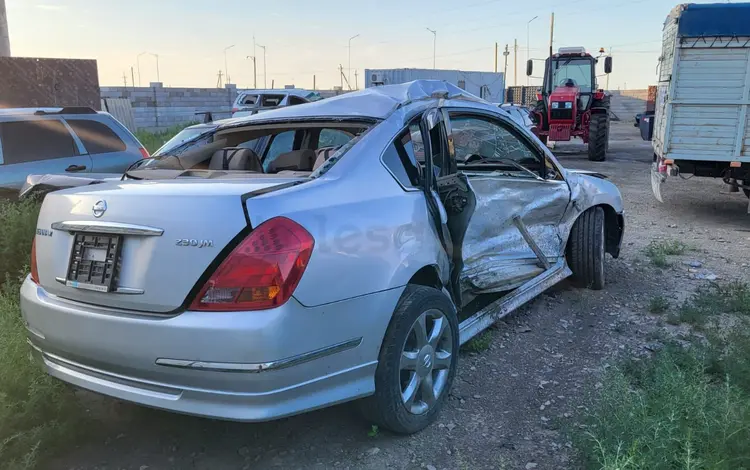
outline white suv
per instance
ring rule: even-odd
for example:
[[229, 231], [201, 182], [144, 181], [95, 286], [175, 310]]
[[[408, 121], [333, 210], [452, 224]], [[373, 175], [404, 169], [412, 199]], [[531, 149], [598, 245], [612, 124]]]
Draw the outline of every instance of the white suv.
[[300, 89], [280, 89], [262, 90], [252, 89], [239, 92], [232, 109], [232, 117], [240, 117], [252, 115], [261, 112], [282, 107], [296, 105], [319, 100], [321, 97], [318, 92]]

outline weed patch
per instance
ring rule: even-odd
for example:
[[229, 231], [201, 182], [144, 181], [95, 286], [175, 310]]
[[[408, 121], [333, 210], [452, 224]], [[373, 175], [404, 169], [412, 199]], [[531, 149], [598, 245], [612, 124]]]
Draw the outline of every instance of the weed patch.
[[476, 336], [466, 343], [462, 348], [466, 351], [479, 353], [485, 351], [490, 348], [492, 341], [492, 336], [490, 331], [486, 331]]
[[732, 372], [720, 379], [718, 375], [709, 373], [711, 350], [694, 349], [686, 350], [676, 346], [669, 346], [651, 360], [626, 362], [606, 376], [599, 400], [584, 419], [585, 429], [573, 432], [573, 439], [585, 468], [624, 469], [702, 468], [723, 469], [747, 468], [750, 462], [747, 444], [750, 440], [750, 394], [737, 384]]
[[70, 438], [80, 415], [80, 410], [70, 388], [43, 372], [39, 365], [30, 361], [26, 335], [20, 312], [19, 293], [21, 278], [27, 273], [31, 244], [34, 236], [39, 207], [39, 203], [32, 200], [18, 202], [0, 202], [0, 277], [0, 359], [0, 458], [0, 468], [17, 469], [29, 469], [37, 465], [51, 449], [64, 443], [66, 438]]
[[663, 268], [669, 266], [668, 256], [682, 255], [691, 248], [688, 245], [678, 240], [653, 240], [645, 250], [645, 253], [653, 265]]
[[661, 295], [656, 296], [652, 297], [649, 303], [649, 312], [653, 314], [660, 314], [664, 313], [669, 309], [670, 305], [669, 301]]

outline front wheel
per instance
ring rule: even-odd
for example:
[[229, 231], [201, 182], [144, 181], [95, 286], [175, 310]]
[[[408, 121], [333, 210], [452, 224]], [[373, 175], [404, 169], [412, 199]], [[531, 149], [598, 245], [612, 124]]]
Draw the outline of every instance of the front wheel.
[[604, 210], [600, 207], [593, 207], [581, 214], [574, 224], [570, 233], [566, 253], [567, 262], [573, 273], [572, 279], [579, 287], [588, 287], [594, 290], [601, 290], [605, 283], [605, 269], [604, 265], [605, 251], [605, 223]]
[[409, 434], [422, 430], [434, 421], [447, 398], [456, 373], [459, 344], [457, 317], [453, 305], [441, 291], [426, 286], [408, 285], [397, 306], [381, 347], [378, 365], [375, 376], [375, 394], [361, 401], [361, 408], [365, 416], [377, 424], [396, 433]]
[[592, 114], [589, 126], [589, 132], [588, 155], [589, 160], [598, 162], [605, 161], [608, 145], [608, 129], [609, 125], [607, 113], [599, 113], [597, 114]]

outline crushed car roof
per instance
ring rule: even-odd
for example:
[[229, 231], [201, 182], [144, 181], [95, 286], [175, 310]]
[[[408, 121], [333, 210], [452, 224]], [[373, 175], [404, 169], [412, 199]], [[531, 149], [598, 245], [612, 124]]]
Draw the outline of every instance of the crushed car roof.
[[216, 124], [233, 126], [247, 122], [290, 119], [332, 117], [357, 117], [377, 119], [385, 119], [398, 108], [413, 102], [434, 99], [462, 99], [475, 102], [486, 103], [485, 101], [452, 84], [437, 80], [417, 80], [401, 84], [374, 87], [344, 94], [310, 103], [282, 108], [246, 117], [228, 119], [216, 122]]

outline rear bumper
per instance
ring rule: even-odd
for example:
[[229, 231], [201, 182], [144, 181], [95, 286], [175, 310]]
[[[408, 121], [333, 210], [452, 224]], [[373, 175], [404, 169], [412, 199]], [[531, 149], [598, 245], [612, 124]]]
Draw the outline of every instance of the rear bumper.
[[264, 421], [291, 415], [369, 395], [374, 392], [374, 376], [380, 344], [401, 291], [397, 289], [313, 308], [304, 307], [293, 299], [277, 309], [258, 312], [209, 313], [188, 311], [173, 317], [143, 316], [69, 301], [53, 296], [27, 279], [21, 288], [21, 306], [33, 352], [49, 374], [69, 383], [100, 393], [144, 405], [188, 414], [239, 421]]

